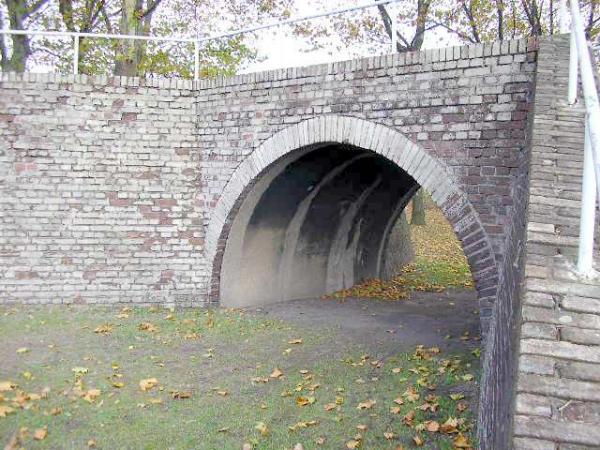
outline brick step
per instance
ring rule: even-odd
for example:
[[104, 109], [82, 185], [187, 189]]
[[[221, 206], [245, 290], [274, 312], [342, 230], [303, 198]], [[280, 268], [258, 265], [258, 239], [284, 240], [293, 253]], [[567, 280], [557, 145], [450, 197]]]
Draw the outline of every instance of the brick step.
[[[575, 344], [570, 342], [562, 341], [554, 341], [547, 339], [538, 339], [526, 337], [521, 339], [520, 348], [521, 354], [530, 354], [589, 363], [600, 364], [600, 346]], [[538, 329], [545, 333], [549, 332], [547, 325], [541, 324], [527, 328], [526, 329], [529, 333]], [[598, 400], [600, 401], [600, 391]]]
[[[569, 422], [561, 422], [546, 418], [534, 417], [522, 415], [517, 415], [514, 420], [514, 427], [515, 435], [520, 436], [546, 439], [541, 442], [547, 442], [570, 443], [586, 445], [596, 445], [600, 444], [600, 429], [592, 427], [588, 424], [584, 424]], [[541, 447], [541, 449], [553, 450], [557, 447], [553, 443], [550, 447]]]
[[[537, 322], [574, 327], [591, 329], [596, 330], [600, 330], [600, 316], [594, 314], [578, 313], [566, 311], [562, 311], [526, 305], [522, 309], [522, 317], [524, 322]], [[540, 284], [550, 284], [551, 280], [539, 280]], [[527, 279], [527, 285], [531, 284], [538, 280]]]
[[556, 377], [531, 374], [520, 374], [518, 392], [522, 392], [540, 395], [547, 395], [552, 397], [577, 400], [600, 402], [600, 384], [594, 382], [569, 379]]

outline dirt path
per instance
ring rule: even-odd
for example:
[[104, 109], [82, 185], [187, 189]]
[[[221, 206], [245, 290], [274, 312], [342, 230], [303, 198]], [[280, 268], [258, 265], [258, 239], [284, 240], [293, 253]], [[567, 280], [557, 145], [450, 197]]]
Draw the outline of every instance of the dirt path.
[[[309, 299], [273, 304], [250, 310], [258, 314], [287, 321], [303, 328], [312, 329], [330, 329], [336, 334], [335, 345], [341, 346], [351, 343], [357, 343], [383, 351], [402, 351], [414, 349], [415, 345], [438, 346], [446, 350], [464, 349], [465, 345], [459, 338], [467, 330], [471, 338], [479, 336], [479, 319], [476, 292], [471, 290], [453, 290], [442, 293], [431, 293], [417, 292], [413, 293], [411, 299], [394, 302], [375, 300], [352, 299], [338, 300]], [[478, 344], [476, 340], [470, 339], [474, 346]]]

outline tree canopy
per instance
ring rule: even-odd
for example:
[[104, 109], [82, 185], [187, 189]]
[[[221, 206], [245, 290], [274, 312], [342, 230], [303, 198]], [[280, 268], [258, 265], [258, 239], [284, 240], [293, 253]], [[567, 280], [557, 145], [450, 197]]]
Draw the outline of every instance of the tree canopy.
[[[331, 54], [343, 49], [353, 55], [383, 51], [389, 44], [392, 33], [392, 19], [397, 23], [397, 52], [418, 50], [423, 46], [443, 46], [452, 43], [475, 43], [512, 39], [517, 37], [551, 35], [559, 32], [559, 0], [401, 0], [389, 5], [294, 25], [289, 32], [306, 43], [308, 49], [328, 48]], [[315, 10], [328, 10], [348, 5], [347, 0], [200, 0], [0, 0], [0, 28], [50, 30], [98, 33], [190, 37], [205, 37], [215, 33], [300, 15]], [[89, 74], [110, 73], [132, 76], [151, 75], [193, 77], [193, 43], [161, 43], [138, 40], [120, 40], [79, 38], [79, 72]], [[19, 35], [0, 35], [0, 67], [5, 71], [23, 71], [29, 66], [51, 66], [66, 74], [72, 68], [73, 41], [69, 38], [35, 38]], [[258, 57], [255, 35], [246, 34], [231, 38], [212, 41], [200, 47], [201, 76], [210, 77], [220, 74], [233, 74]], [[588, 38], [598, 39], [600, 27], [600, 0], [581, 0]]]

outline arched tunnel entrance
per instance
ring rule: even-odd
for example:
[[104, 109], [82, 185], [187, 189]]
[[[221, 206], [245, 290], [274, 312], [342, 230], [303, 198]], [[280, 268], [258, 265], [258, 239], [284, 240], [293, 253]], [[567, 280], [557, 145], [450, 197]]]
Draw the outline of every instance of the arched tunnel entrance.
[[[247, 156], [230, 176], [211, 215], [206, 234], [206, 256], [211, 265], [210, 299], [224, 306], [258, 306], [272, 302], [269, 312], [277, 317], [305, 317], [309, 322], [326, 326], [332, 322], [347, 332], [344, 336], [357, 336], [361, 339], [387, 332], [397, 325], [404, 330], [384, 340], [393, 347], [432, 342], [447, 345], [446, 336], [464, 332], [466, 317], [476, 318], [468, 325], [472, 333], [485, 335], [489, 328], [499, 283], [498, 269], [490, 241], [476, 211], [448, 169], [419, 146], [394, 129], [357, 118], [330, 115], [313, 118], [287, 127], [267, 139]], [[456, 305], [451, 301], [439, 303], [439, 295], [405, 302], [395, 310], [379, 303], [374, 315], [380, 318], [366, 325], [362, 307], [352, 300], [342, 308], [324, 311], [323, 302], [314, 298], [329, 292], [348, 287], [365, 278], [386, 276], [394, 254], [389, 248], [392, 227], [419, 187], [425, 188], [452, 229], [466, 258], [476, 293], [471, 292]], [[487, 362], [483, 367], [482, 382], [495, 374]], [[474, 308], [470, 302], [476, 298], [480, 308]], [[304, 299], [296, 302], [276, 303], [294, 299]]]
[[391, 161], [371, 151], [349, 145], [329, 143], [300, 149], [274, 165], [254, 186], [242, 204], [232, 224], [225, 250], [221, 272], [220, 291], [221, 304], [225, 306], [245, 306], [304, 298], [311, 298], [349, 287], [364, 279], [382, 277], [395, 255], [389, 253], [387, 243], [392, 227], [405, 206], [419, 186], [413, 178]]
[[386, 249], [392, 225], [419, 186], [426, 188], [452, 227], [466, 256], [477, 292], [482, 333], [487, 331], [498, 287], [498, 273], [495, 257], [486, 232], [477, 213], [447, 168], [419, 146], [394, 129], [353, 117], [326, 115], [303, 121], [285, 128], [263, 142], [233, 172], [212, 213], [206, 235], [206, 255], [211, 264], [210, 299], [226, 306], [247, 306], [316, 296], [346, 287], [364, 278], [382, 276], [390, 256]]

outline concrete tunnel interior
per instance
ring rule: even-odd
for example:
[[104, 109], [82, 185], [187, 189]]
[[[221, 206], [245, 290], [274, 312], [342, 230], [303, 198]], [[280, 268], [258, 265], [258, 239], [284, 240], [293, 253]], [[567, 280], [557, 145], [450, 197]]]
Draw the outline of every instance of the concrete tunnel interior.
[[270, 166], [259, 176], [245, 196], [234, 218], [228, 235], [221, 269], [220, 286], [221, 305], [234, 307], [249, 306], [314, 297], [350, 287], [367, 278], [385, 278], [394, 259], [387, 246], [393, 226], [406, 205], [419, 187], [418, 183], [402, 169], [384, 157], [368, 150], [341, 144], [325, 144], [300, 149], [285, 156]]

